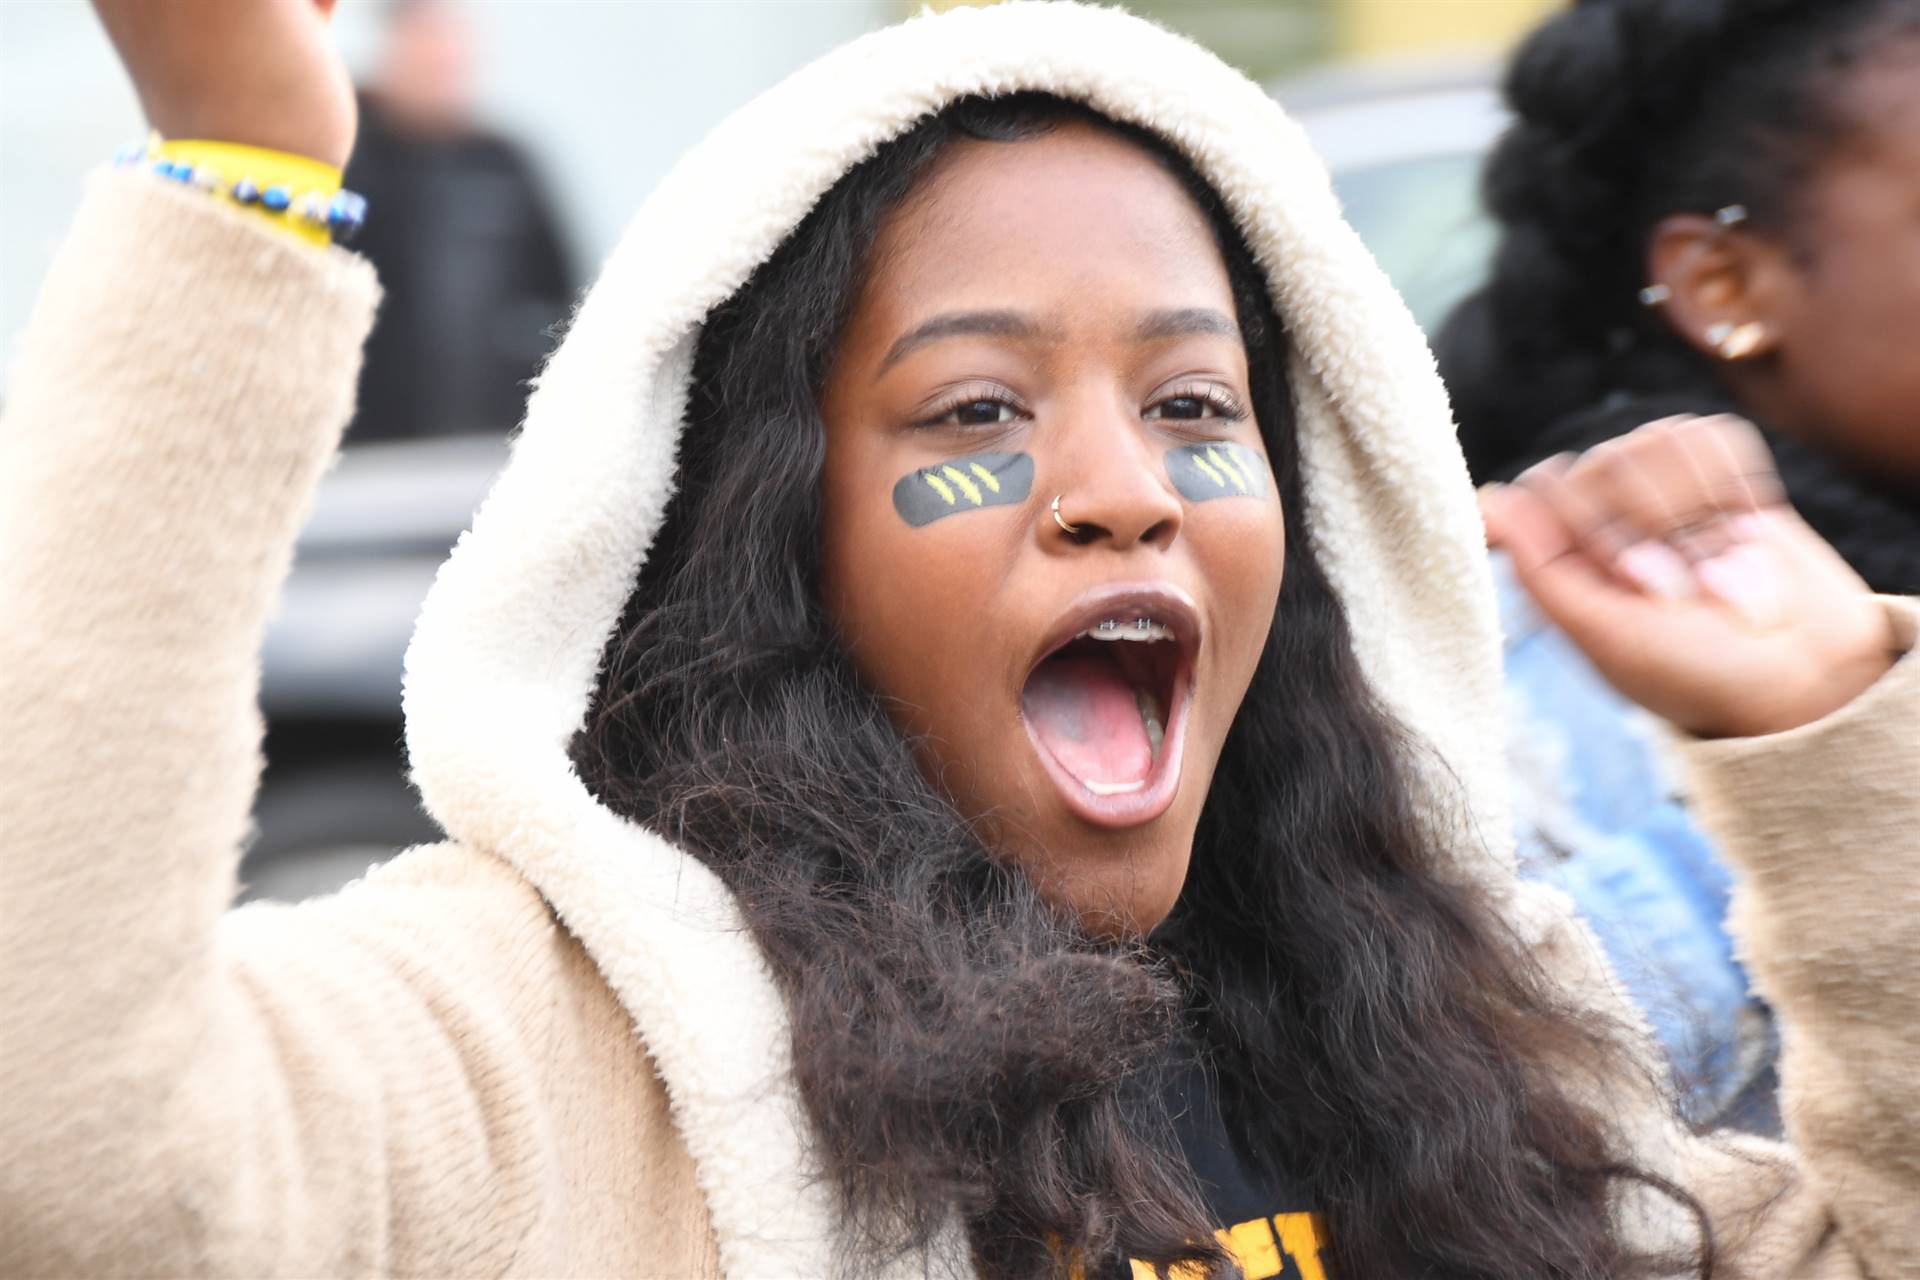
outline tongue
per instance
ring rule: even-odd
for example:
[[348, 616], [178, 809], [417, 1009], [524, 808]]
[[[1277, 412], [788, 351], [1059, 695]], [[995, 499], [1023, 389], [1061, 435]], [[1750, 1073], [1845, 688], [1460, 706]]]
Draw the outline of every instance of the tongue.
[[1022, 707], [1037, 736], [1065, 770], [1094, 789], [1118, 787], [1130, 789], [1145, 778], [1152, 764], [1152, 754], [1135, 692], [1112, 661], [1098, 657], [1075, 656], [1052, 659], [1042, 664], [1029, 680], [1022, 697]]

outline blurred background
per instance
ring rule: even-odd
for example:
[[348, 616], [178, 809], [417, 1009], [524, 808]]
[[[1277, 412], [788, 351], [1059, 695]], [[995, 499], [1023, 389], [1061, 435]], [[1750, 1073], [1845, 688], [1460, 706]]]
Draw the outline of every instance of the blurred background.
[[[629, 216], [674, 160], [735, 106], [832, 46], [922, 8], [899, 0], [341, 0], [335, 24], [365, 96], [361, 138], [347, 182], [372, 202], [361, 249], [376, 261], [388, 290], [344, 456], [322, 489], [263, 662], [268, 768], [256, 815], [259, 831], [242, 871], [248, 896], [298, 897], [335, 887], [401, 846], [435, 836], [404, 781], [399, 714], [401, 655], [433, 573], [502, 463], [527, 379]], [[1266, 85], [1306, 123], [1329, 162], [1350, 217], [1425, 325], [1432, 326], [1482, 275], [1492, 236], [1477, 210], [1477, 166], [1503, 123], [1493, 85], [1500, 56], [1555, 0], [1137, 0], [1129, 6], [1195, 38]], [[0, 0], [0, 394], [34, 295], [87, 173], [142, 130], [136, 102], [84, 0]]]

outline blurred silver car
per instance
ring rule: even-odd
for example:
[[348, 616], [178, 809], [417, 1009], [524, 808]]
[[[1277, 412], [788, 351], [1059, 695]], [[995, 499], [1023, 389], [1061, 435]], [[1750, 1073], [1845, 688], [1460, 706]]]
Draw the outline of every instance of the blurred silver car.
[[1424, 331], [1432, 335], [1453, 305], [1486, 278], [1496, 231], [1480, 200], [1480, 175], [1487, 153], [1510, 119], [1494, 84], [1494, 67], [1480, 62], [1342, 66], [1276, 85], [1272, 91], [1302, 125], [1328, 165], [1347, 217], [1404, 297]]
[[255, 812], [257, 833], [242, 865], [243, 896], [294, 899], [336, 888], [403, 846], [436, 837], [404, 776], [400, 708], [402, 660], [419, 609], [437, 570], [507, 459], [506, 441], [496, 434], [350, 446], [320, 486], [312, 516], [301, 535], [283, 601], [266, 637], [262, 659], [262, 708], [267, 722], [267, 766]]

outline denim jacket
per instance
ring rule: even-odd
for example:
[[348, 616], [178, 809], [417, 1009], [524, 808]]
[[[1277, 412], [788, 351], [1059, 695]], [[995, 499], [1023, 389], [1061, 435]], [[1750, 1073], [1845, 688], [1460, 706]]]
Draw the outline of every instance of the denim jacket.
[[1508, 751], [1521, 870], [1568, 892], [1594, 930], [1670, 1058], [1686, 1115], [1694, 1121], [1773, 1131], [1772, 1067], [1776, 1052], [1771, 1016], [1749, 986], [1724, 925], [1731, 879], [1707, 834], [1692, 821], [1660, 759], [1655, 719], [1612, 690], [1573, 644], [1535, 609], [1502, 554], [1493, 560], [1503, 632], [1508, 715]]

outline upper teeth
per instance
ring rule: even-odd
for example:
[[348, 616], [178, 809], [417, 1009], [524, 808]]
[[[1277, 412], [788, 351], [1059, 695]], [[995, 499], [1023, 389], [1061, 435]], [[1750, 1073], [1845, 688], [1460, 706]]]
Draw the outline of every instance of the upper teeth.
[[1140, 617], [1124, 622], [1112, 618], [1104, 620], [1092, 628], [1081, 632], [1077, 638], [1091, 638], [1099, 640], [1158, 641], [1175, 639], [1174, 633], [1158, 620], [1148, 617]]

